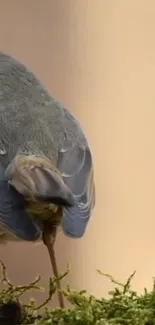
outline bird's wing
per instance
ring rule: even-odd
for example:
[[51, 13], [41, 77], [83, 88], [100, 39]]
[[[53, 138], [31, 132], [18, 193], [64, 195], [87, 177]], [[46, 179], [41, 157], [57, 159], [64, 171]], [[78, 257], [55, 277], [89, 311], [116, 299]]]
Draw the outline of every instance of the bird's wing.
[[14, 236], [26, 241], [34, 241], [40, 238], [41, 235], [39, 230], [35, 224], [33, 222], [31, 218], [26, 212], [24, 209], [24, 197], [16, 191], [13, 187], [9, 186], [8, 181], [4, 179], [3, 174], [2, 168], [0, 168], [0, 226], [5, 230], [12, 233]]
[[68, 236], [77, 238], [78, 237], [82, 237], [85, 231], [93, 209], [95, 204], [95, 191], [93, 169], [92, 156], [89, 147], [86, 145], [83, 146], [75, 143], [75, 146], [71, 148], [62, 148], [58, 156], [58, 160], [57, 167], [63, 175], [63, 179], [65, 184], [70, 188], [76, 199], [76, 204], [73, 206], [64, 208], [64, 212], [62, 224], [63, 230]]

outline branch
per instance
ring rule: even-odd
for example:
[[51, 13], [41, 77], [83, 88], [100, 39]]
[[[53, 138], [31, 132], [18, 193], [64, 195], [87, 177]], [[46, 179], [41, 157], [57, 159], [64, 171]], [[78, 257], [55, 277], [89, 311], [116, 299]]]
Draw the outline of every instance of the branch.
[[45, 301], [38, 306], [37, 305], [36, 310], [42, 309], [41, 308], [46, 306], [52, 299], [54, 293], [55, 293], [60, 281], [67, 276], [70, 271], [70, 266], [68, 263], [67, 268], [67, 270], [63, 274], [56, 278], [56, 277], [49, 278], [49, 294]]
[[109, 278], [110, 281], [115, 284], [122, 287], [123, 289], [123, 294], [124, 294], [129, 291], [130, 285], [131, 282], [136, 272], [135, 270], [131, 275], [130, 275], [125, 284], [121, 283], [114, 279], [111, 275], [104, 273], [99, 270], [97, 270], [98, 273], [108, 278]]

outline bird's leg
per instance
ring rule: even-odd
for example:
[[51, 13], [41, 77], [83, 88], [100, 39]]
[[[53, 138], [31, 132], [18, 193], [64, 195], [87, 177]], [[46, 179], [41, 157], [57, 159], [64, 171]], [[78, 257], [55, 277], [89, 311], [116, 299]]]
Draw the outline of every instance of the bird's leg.
[[[47, 221], [47, 223], [45, 222], [43, 233], [43, 238], [42, 236], [43, 242], [46, 246], [47, 247], [50, 258], [51, 263], [54, 275], [58, 280], [59, 275], [56, 260], [54, 248], [54, 244], [56, 239], [57, 228], [54, 226], [51, 230], [51, 226], [50, 228]], [[64, 301], [63, 296], [61, 290], [61, 285], [59, 279], [57, 284], [58, 294], [58, 299], [60, 307], [60, 308], [64, 308]]]

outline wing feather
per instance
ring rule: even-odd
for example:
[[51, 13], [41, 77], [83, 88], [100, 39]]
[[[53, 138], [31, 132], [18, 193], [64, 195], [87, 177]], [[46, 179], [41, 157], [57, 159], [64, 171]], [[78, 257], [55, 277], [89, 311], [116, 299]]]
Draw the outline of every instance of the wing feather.
[[41, 234], [37, 226], [33, 223], [32, 219], [26, 212], [24, 208], [24, 197], [17, 192], [14, 188], [9, 186], [8, 181], [3, 178], [3, 175], [2, 168], [0, 168], [0, 226], [4, 231], [12, 233], [15, 237], [19, 238], [22, 240], [30, 241], [34, 241], [40, 238]]
[[64, 211], [62, 226], [64, 231], [68, 236], [73, 237], [82, 237], [85, 231], [93, 209], [95, 204], [95, 193], [94, 176], [93, 169], [92, 156], [89, 147], [77, 144], [71, 148], [64, 148], [60, 152], [58, 158], [58, 162], [57, 167], [62, 174], [64, 182], [72, 191], [76, 199], [76, 203], [73, 207], [65, 208]]

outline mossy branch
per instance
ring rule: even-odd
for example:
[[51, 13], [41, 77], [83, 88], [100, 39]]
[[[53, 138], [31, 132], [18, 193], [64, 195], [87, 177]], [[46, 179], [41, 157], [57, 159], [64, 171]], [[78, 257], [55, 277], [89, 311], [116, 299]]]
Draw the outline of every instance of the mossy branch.
[[42, 308], [43, 307], [44, 307], [51, 301], [54, 294], [56, 292], [59, 281], [60, 281], [67, 276], [70, 270], [70, 267], [68, 263], [67, 267], [67, 271], [60, 275], [58, 278], [52, 277], [49, 278], [49, 294], [45, 301], [39, 305], [36, 309], [38, 310]]
[[0, 304], [9, 302], [10, 301], [18, 301], [20, 296], [21, 296], [26, 292], [32, 289], [39, 290], [41, 290], [41, 288], [38, 284], [41, 278], [39, 277], [41, 276], [37, 276], [35, 280], [34, 280], [30, 283], [26, 285], [20, 285], [14, 286], [10, 281], [8, 278], [5, 264], [0, 260], [0, 262], [2, 269], [2, 276], [1, 283], [7, 286], [3, 289], [2, 290], [0, 294]]
[[[41, 277], [38, 275], [35, 280], [26, 285], [13, 285], [9, 279], [8, 278], [5, 264], [0, 260], [0, 262], [2, 269], [2, 276], [1, 283], [7, 286], [5, 287], [7, 288], [3, 288], [0, 293], [0, 305], [5, 304], [11, 301], [19, 302], [19, 297], [20, 297], [26, 292], [32, 290], [42, 290], [42, 287], [37, 284], [41, 281]], [[60, 281], [67, 276], [70, 270], [70, 267], [68, 263], [67, 268], [67, 270], [62, 274], [60, 274], [58, 278], [52, 277], [49, 278], [49, 290], [48, 288], [49, 293], [47, 298], [38, 306], [37, 306], [33, 303], [30, 300], [30, 304], [24, 305], [24, 308], [28, 308], [29, 312], [38, 310], [45, 306], [51, 301], [53, 296], [57, 289], [57, 286], [59, 282]]]
[[[68, 286], [63, 290], [63, 294], [71, 304], [73, 308], [55, 308], [57, 309], [47, 308], [47, 305], [51, 300], [57, 288], [57, 283], [69, 273], [70, 268], [68, 267], [66, 272], [65, 272], [57, 278], [51, 277], [49, 280], [49, 289], [47, 298], [40, 305], [36, 305], [36, 301], [31, 299], [29, 303], [23, 306], [19, 300], [24, 292], [33, 289], [42, 289], [39, 286], [40, 277], [38, 277], [28, 285], [22, 286], [14, 286], [7, 277], [6, 268], [3, 262], [1, 262], [2, 268], [2, 283], [7, 287], [0, 292], [0, 304], [1, 306], [12, 301], [18, 302], [21, 309], [22, 318], [20, 318], [20, 322], [13, 323], [13, 319], [12, 317], [11, 322], [6, 324], [25, 325], [103, 325], [155, 325], [155, 280], [153, 277], [153, 287], [151, 292], [144, 288], [144, 294], [139, 294], [131, 289], [131, 282], [135, 274], [134, 271], [124, 283], [116, 280], [110, 275], [102, 272], [98, 270], [98, 273], [106, 277], [116, 286], [114, 290], [109, 293], [110, 295], [108, 299], [103, 298], [101, 299], [89, 294], [84, 290], [78, 292], [72, 289]], [[40, 310], [43, 306], [43, 313], [39, 314]], [[1, 315], [0, 317], [0, 325], [1, 323]], [[2, 324], [4, 324], [4, 316], [3, 320]]]

